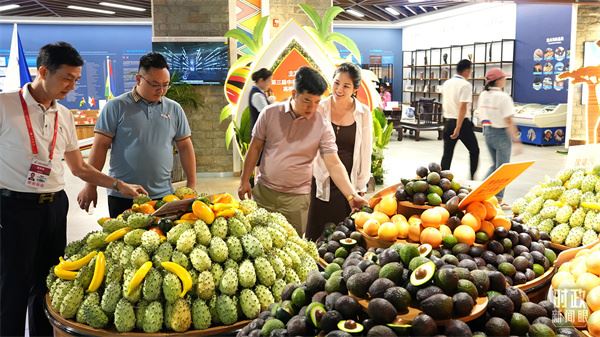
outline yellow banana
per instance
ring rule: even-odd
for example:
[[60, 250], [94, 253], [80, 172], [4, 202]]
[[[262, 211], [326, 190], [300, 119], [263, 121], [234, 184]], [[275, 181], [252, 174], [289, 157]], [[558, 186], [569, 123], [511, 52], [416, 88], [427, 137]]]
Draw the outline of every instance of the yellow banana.
[[216, 212], [232, 208], [233, 208], [236, 206], [232, 203], [216, 203], [210, 206], [215, 212]]
[[73, 271], [66, 270], [62, 268], [61, 268], [60, 264], [54, 267], [54, 274], [58, 277], [65, 280], [74, 280], [76, 277], [78, 273]]
[[102, 283], [104, 277], [105, 271], [105, 255], [100, 251], [97, 255], [95, 263], [94, 273], [91, 281], [87, 291], [92, 292], [96, 291]]
[[132, 228], [130, 227], [125, 227], [120, 229], [119, 229], [109, 234], [105, 239], [105, 243], [109, 243], [111, 242], [119, 239], [126, 235], [128, 232], [132, 230]]
[[233, 208], [229, 208], [220, 211], [216, 213], [216, 217], [222, 217], [229, 218], [235, 215], [235, 209]]
[[595, 210], [600, 210], [600, 203], [592, 202], [582, 202], [581, 205], [582, 207]]
[[85, 256], [77, 260], [73, 261], [69, 261], [65, 260], [61, 257], [59, 258], [60, 262], [59, 265], [61, 269], [68, 271], [78, 270], [82, 268], [83, 266], [88, 264], [96, 255], [98, 251], [92, 251]]
[[181, 294], [180, 292], [180, 297], [184, 297], [187, 292], [191, 289], [193, 281], [191, 276], [187, 270], [178, 264], [173, 262], [162, 262], [161, 264], [163, 268], [164, 268], [168, 271], [173, 273], [179, 277], [182, 283], [183, 287]]
[[146, 275], [149, 271], [153, 265], [151, 261], [147, 261], [136, 271], [128, 286], [128, 294], [130, 294], [134, 289], [140, 285], [140, 284], [144, 279]]

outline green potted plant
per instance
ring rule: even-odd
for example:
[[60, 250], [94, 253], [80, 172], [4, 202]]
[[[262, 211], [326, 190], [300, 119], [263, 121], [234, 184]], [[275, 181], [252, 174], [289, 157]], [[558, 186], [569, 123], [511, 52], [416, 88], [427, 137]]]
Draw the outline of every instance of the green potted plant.
[[375, 180], [375, 184], [378, 185], [383, 184], [383, 176], [384, 172], [383, 167], [383, 158], [384, 160], [383, 150], [386, 148], [390, 141], [393, 130], [393, 122], [388, 123], [384, 114], [380, 108], [376, 108], [372, 111], [373, 117], [373, 146], [372, 159], [371, 172]]

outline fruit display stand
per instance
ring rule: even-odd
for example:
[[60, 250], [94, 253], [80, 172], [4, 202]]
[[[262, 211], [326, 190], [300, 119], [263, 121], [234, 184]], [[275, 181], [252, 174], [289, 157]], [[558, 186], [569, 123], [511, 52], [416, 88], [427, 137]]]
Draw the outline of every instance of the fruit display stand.
[[97, 336], [101, 337], [124, 336], [162, 337], [187, 336], [211, 336], [225, 334], [238, 330], [248, 324], [251, 320], [245, 320], [237, 322], [231, 325], [214, 327], [202, 330], [189, 330], [185, 332], [175, 332], [167, 333], [163, 332], [155, 333], [133, 332], [125, 333], [120, 333], [115, 330], [97, 329], [90, 326], [65, 319], [51, 307], [49, 295], [46, 295], [45, 308], [46, 314], [53, 328], [54, 337], [83, 336]]

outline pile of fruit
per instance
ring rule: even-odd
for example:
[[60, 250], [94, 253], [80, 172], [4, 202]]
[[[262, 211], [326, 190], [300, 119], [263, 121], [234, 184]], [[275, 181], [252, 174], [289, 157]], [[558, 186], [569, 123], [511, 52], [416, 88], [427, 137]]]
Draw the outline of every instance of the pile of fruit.
[[220, 195], [210, 200], [201, 197], [193, 202], [190, 213], [186, 213], [179, 220], [158, 219], [141, 212], [128, 211], [115, 219], [102, 219], [102, 231], [89, 233], [82, 240], [69, 243], [59, 263], [52, 269], [47, 278], [52, 308], [62, 316], [98, 328], [114, 328], [120, 333], [135, 330], [147, 332], [169, 331], [182, 332], [191, 329], [204, 329], [218, 325], [229, 325], [244, 319], [254, 319], [276, 301], [280, 301], [282, 292], [287, 283], [301, 283], [310, 272], [317, 269], [316, 261], [318, 254], [315, 244], [301, 239], [293, 228], [281, 214], [268, 212], [249, 199], [239, 202], [228, 195]]
[[544, 182], [535, 186], [523, 197], [516, 200], [512, 206], [512, 210], [527, 226], [537, 228], [543, 232], [549, 233], [552, 243], [563, 245], [571, 248], [589, 244], [597, 240], [600, 232], [600, 167], [596, 167], [588, 172], [582, 168], [568, 169], [563, 169], [553, 178], [546, 177]]
[[426, 167], [419, 167], [416, 171], [417, 178], [411, 179], [402, 179], [402, 184], [398, 189], [395, 196], [397, 201], [409, 201], [417, 205], [428, 205], [437, 206], [448, 201], [455, 196], [459, 196], [461, 200], [471, 191], [467, 188], [463, 187], [454, 179], [453, 173], [448, 170], [442, 170], [438, 163], [431, 163]]

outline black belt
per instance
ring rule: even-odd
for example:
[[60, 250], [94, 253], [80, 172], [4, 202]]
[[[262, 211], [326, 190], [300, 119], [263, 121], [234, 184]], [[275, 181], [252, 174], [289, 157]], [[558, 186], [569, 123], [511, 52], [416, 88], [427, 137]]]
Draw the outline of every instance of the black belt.
[[10, 198], [18, 199], [23, 200], [36, 201], [40, 204], [53, 203], [58, 195], [61, 191], [57, 192], [45, 193], [33, 193], [21, 192], [13, 191], [5, 189], [0, 189], [0, 196]]

